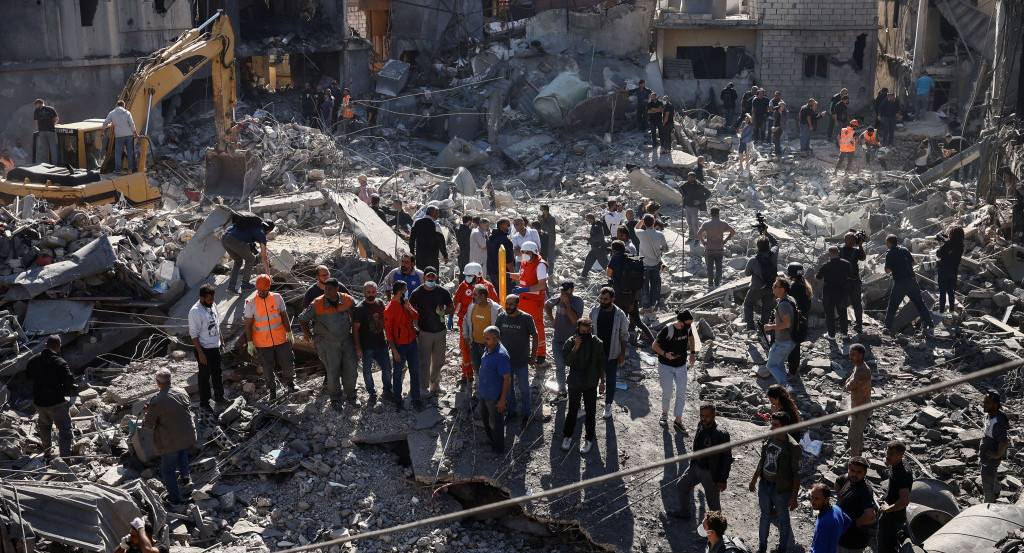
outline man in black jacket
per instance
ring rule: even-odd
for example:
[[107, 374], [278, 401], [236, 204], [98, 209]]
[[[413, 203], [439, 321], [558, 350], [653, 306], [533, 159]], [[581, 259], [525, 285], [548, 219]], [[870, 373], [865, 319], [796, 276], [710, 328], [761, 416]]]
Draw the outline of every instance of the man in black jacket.
[[836, 314], [838, 314], [840, 335], [846, 337], [848, 330], [848, 316], [847, 311], [849, 296], [848, 283], [852, 273], [852, 266], [847, 260], [840, 257], [840, 250], [838, 246], [830, 246], [828, 250], [829, 260], [819, 268], [815, 276], [815, 280], [823, 283], [822, 300], [826, 316], [826, 326], [829, 339], [834, 339], [836, 331]]
[[473, 215], [463, 215], [462, 220], [462, 224], [456, 229], [455, 236], [459, 250], [458, 257], [458, 268], [460, 272], [460, 281], [466, 277], [462, 271], [469, 262], [470, 250], [470, 237], [474, 227]]
[[608, 265], [608, 244], [604, 236], [610, 235], [609, 231], [602, 221], [597, 221], [595, 214], [588, 214], [584, 217], [590, 226], [590, 230], [588, 241], [590, 248], [585, 260], [581, 277], [585, 279], [589, 278], [589, 274], [595, 262], [599, 264], [603, 271]]
[[735, 122], [734, 120], [736, 103], [738, 95], [734, 87], [734, 83], [730, 82], [720, 93], [720, 100], [721, 100], [727, 127], [732, 128]]
[[878, 111], [882, 129], [882, 142], [883, 146], [891, 147], [893, 144], [895, 129], [899, 112], [899, 105], [895, 98], [894, 92], [888, 92], [886, 100], [880, 103]]
[[[708, 511], [721, 511], [720, 494], [726, 489], [733, 459], [730, 449], [716, 455], [704, 457], [691, 462], [676, 485], [679, 496], [680, 509], [670, 514], [685, 519], [692, 517], [690, 506], [693, 488], [699, 483], [704, 490]], [[694, 438], [692, 451], [695, 452], [729, 442], [731, 437], [728, 432], [716, 426], [716, 407], [709, 402], [700, 406], [700, 426]]]
[[692, 171], [687, 174], [687, 181], [679, 187], [683, 198], [684, 213], [688, 224], [687, 242], [699, 242], [697, 235], [701, 225], [699, 218], [699, 211], [707, 211], [707, 200], [712, 193], [698, 181], [696, 173]]
[[442, 256], [446, 265], [449, 261], [444, 236], [437, 221], [440, 212], [436, 206], [429, 206], [426, 210], [426, 216], [414, 222], [410, 234], [410, 250], [417, 260], [417, 268], [423, 270], [427, 267], [439, 267], [438, 256]]
[[764, 88], [758, 90], [757, 96], [751, 100], [751, 107], [755, 126], [754, 130], [755, 140], [758, 142], [764, 142], [766, 134], [765, 133], [769, 107], [769, 100], [766, 96]]
[[59, 335], [50, 335], [47, 340], [44, 349], [29, 360], [26, 369], [26, 376], [33, 384], [33, 400], [38, 416], [38, 431], [44, 454], [49, 456], [52, 443], [51, 433], [53, 425], [57, 425], [59, 450], [61, 457], [71, 456], [72, 434], [72, 424], [69, 411], [70, 405], [66, 397], [73, 395], [74, 389], [73, 376], [65, 360], [60, 357], [61, 341]]

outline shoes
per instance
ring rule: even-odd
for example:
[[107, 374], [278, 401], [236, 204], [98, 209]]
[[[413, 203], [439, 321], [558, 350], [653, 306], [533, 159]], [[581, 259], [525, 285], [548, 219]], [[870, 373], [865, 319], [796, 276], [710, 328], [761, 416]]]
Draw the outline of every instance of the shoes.
[[368, 405], [367, 406], [371, 407], [375, 406], [378, 400], [378, 396], [374, 393], [370, 393], [366, 403]]
[[547, 361], [545, 356], [538, 356], [537, 361], [536, 363], [538, 367], [547, 365]]
[[424, 407], [423, 402], [419, 399], [415, 399], [411, 401], [411, 408], [417, 412], [422, 411]]
[[673, 422], [673, 426], [677, 432], [685, 432], [685, 428], [680, 420], [676, 420]]
[[610, 405], [606, 405], [604, 410], [603, 419], [609, 420], [612, 419], [612, 406]]
[[666, 413], [662, 413], [661, 415], [659, 424], [664, 427], [667, 427], [668, 423], [668, 414]]
[[587, 454], [592, 449], [593, 441], [584, 439], [580, 447], [580, 454]]
[[346, 403], [349, 405], [353, 406], [354, 408], [358, 408], [362, 407], [362, 402], [357, 398], [359, 397], [354, 397], [346, 399]]
[[442, 395], [445, 393], [445, 389], [443, 388], [439, 385], [435, 384], [435, 385], [430, 386], [429, 390], [432, 394], [437, 395]]
[[426, 399], [430, 398], [432, 394], [431, 393], [429, 389], [425, 389], [421, 388], [420, 391], [420, 396], [422, 399]]
[[381, 398], [385, 400], [394, 401], [395, 399], [394, 394], [390, 391], [386, 391], [382, 394]]
[[297, 388], [294, 382], [295, 381], [289, 381], [285, 382], [288, 393], [295, 393], [297, 390]]
[[333, 400], [332, 400], [330, 404], [332, 410], [336, 411], [337, 412], [341, 412], [343, 409], [343, 405], [341, 401]]
[[569, 437], [564, 437], [561, 444], [561, 449], [564, 451], [569, 451], [571, 447], [571, 438]]
[[862, 325], [855, 325], [853, 328], [854, 333], [857, 334], [862, 334], [863, 330]]
[[206, 402], [200, 402], [199, 406], [201, 410], [206, 412], [212, 415], [214, 412], [208, 401]]
[[231, 404], [232, 403], [225, 398], [221, 397], [220, 398], [216, 398], [214, 401], [216, 406], [227, 406]]
[[400, 412], [404, 410], [404, 402], [400, 399], [396, 399], [393, 401], [396, 411], [396, 412]]

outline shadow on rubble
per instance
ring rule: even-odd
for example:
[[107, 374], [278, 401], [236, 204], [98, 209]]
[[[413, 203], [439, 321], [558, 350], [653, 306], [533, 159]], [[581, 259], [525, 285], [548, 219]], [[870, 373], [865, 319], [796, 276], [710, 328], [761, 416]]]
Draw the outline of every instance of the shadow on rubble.
[[[662, 479], [658, 483], [660, 491], [664, 513], [660, 514], [666, 539], [669, 543], [672, 551], [685, 551], [698, 549], [698, 544], [694, 537], [693, 527], [703, 516], [707, 509], [702, 490], [698, 485], [698, 498], [695, 507], [692, 503], [687, 507], [694, 513], [693, 524], [670, 517], [666, 513], [681, 508], [676, 484], [688, 465], [671, 464], [664, 467]], [[690, 436], [685, 433], [675, 431], [670, 427], [665, 427], [662, 432], [665, 458], [669, 458], [687, 453], [687, 442]]]

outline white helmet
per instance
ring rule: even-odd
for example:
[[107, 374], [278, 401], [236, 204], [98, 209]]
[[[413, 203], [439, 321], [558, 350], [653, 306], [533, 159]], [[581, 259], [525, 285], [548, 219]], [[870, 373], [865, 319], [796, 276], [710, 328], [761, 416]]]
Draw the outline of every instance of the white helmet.
[[478, 263], [473, 262], [466, 265], [463, 272], [467, 276], [473, 276], [481, 278], [484, 276], [483, 267]]
[[521, 251], [526, 252], [530, 252], [534, 254], [539, 254], [539, 249], [537, 244], [531, 241], [525, 241], [521, 247]]

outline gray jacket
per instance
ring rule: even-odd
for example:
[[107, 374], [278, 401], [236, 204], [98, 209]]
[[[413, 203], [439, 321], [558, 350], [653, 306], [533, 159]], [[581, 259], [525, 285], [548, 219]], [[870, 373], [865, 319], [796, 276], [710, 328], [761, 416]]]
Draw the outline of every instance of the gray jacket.
[[[622, 351], [622, 342], [628, 341], [628, 328], [629, 324], [627, 316], [623, 310], [613, 304], [615, 310], [615, 314], [610, 343], [608, 359], [614, 359], [618, 357]], [[601, 332], [598, 326], [599, 315], [601, 307], [598, 305], [593, 307], [589, 315], [593, 322], [594, 326], [593, 332], [594, 336], [600, 336]]]
[[[474, 302], [467, 308], [467, 312], [463, 320], [462, 331], [462, 335], [468, 344], [473, 344], [473, 331], [472, 312], [475, 306]], [[491, 318], [491, 325], [495, 324], [499, 315], [505, 312], [498, 303], [488, 298], [488, 303], [490, 308]]]
[[197, 434], [192, 414], [190, 408], [190, 398], [187, 392], [181, 388], [168, 386], [159, 390], [150, 401], [143, 426], [154, 430], [154, 452], [161, 455], [175, 452], [192, 447], [197, 441]]

